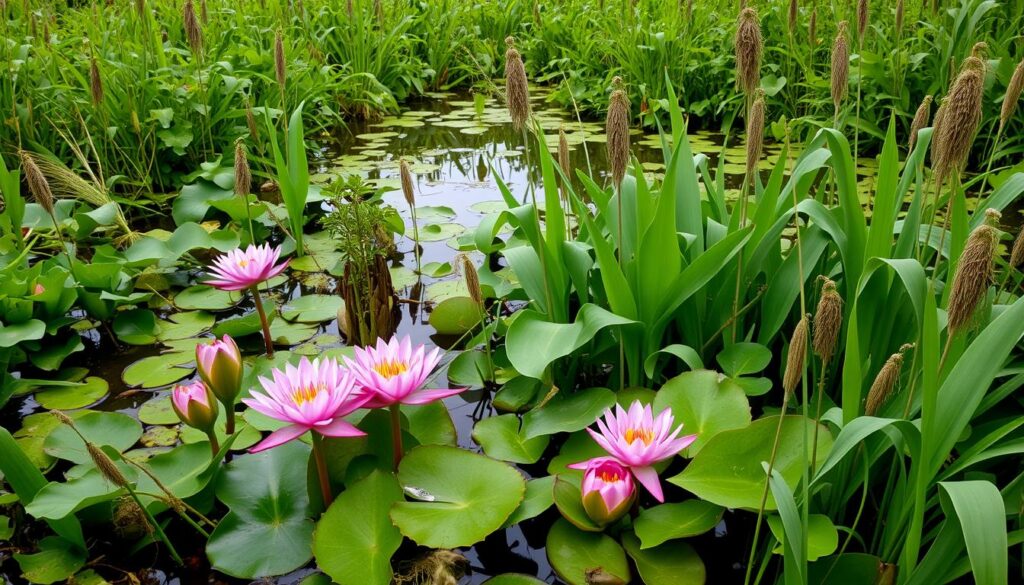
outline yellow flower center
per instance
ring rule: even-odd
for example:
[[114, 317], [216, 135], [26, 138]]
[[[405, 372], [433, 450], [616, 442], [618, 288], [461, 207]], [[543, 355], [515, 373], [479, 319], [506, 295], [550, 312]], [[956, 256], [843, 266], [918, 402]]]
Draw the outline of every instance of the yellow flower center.
[[237, 262], [238, 267], [242, 268], [246, 268], [250, 262], [246, 259], [242, 259]]
[[320, 385], [315, 386], [308, 386], [295, 390], [292, 395], [293, 402], [298, 406], [300, 406], [315, 399], [322, 390], [324, 390], [324, 386]]
[[379, 374], [385, 378], [391, 378], [399, 375], [407, 371], [408, 367], [405, 363], [396, 361], [383, 361], [373, 366], [373, 369]]
[[601, 471], [598, 476], [606, 483], [614, 483], [620, 481], [621, 478], [617, 472]]
[[638, 439], [642, 441], [646, 445], [650, 445], [653, 440], [653, 432], [649, 429], [633, 429], [631, 428], [626, 430], [624, 435], [625, 441], [629, 444], [631, 444]]

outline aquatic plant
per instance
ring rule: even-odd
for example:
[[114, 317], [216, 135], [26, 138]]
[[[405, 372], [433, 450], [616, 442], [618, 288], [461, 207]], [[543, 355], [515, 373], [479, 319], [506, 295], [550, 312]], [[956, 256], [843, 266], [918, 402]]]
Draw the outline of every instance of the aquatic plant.
[[636, 499], [637, 493], [633, 483], [633, 474], [614, 457], [589, 459], [584, 470], [581, 488], [583, 506], [589, 518], [600, 526], [604, 526], [614, 522], [623, 516]]
[[242, 388], [242, 381], [244, 370], [241, 353], [234, 339], [225, 334], [221, 339], [214, 338], [210, 343], [201, 343], [196, 346], [196, 366], [198, 374], [219, 402], [224, 406], [226, 414], [226, 433], [230, 435], [235, 432], [235, 402]]
[[199, 430], [207, 435], [214, 456], [219, 451], [220, 446], [214, 429], [218, 414], [217, 399], [209, 388], [201, 380], [188, 384], [176, 385], [171, 391], [171, 403], [175, 413], [184, 424]]
[[208, 275], [212, 277], [205, 284], [227, 291], [249, 290], [260, 318], [267, 355], [273, 357], [273, 345], [268, 318], [258, 289], [258, 285], [282, 273], [288, 265], [288, 260], [276, 265], [280, 255], [280, 246], [272, 248], [267, 243], [260, 246], [251, 243], [245, 250], [238, 248], [216, 258], [208, 268]]

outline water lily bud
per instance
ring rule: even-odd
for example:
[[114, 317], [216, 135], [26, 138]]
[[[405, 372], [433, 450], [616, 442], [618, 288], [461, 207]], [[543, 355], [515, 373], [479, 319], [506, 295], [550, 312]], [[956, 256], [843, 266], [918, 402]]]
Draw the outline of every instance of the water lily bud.
[[176, 385], [173, 390], [171, 400], [173, 409], [179, 418], [184, 424], [208, 433], [212, 432], [218, 413], [218, 406], [211, 391], [200, 381], [185, 385]]
[[616, 521], [624, 515], [636, 498], [636, 491], [630, 470], [611, 458], [597, 458], [588, 462], [582, 483], [582, 502], [587, 515], [596, 523], [603, 526]]
[[232, 407], [241, 389], [243, 370], [242, 356], [236, 343], [229, 335], [225, 335], [220, 339], [215, 339], [210, 343], [203, 343], [196, 346], [196, 361], [198, 373], [203, 381], [217, 399], [227, 407]]

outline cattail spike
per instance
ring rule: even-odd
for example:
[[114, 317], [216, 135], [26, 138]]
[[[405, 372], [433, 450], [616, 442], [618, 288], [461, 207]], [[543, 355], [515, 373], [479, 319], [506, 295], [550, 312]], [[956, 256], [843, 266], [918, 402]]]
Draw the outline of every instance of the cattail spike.
[[276, 79], [281, 91], [284, 91], [286, 83], [286, 63], [282, 32], [279, 28], [275, 33], [274, 54], [274, 59]]
[[570, 159], [570, 151], [566, 134], [565, 133], [564, 127], [560, 127], [559, 132], [558, 155], [558, 162], [563, 174], [564, 174], [568, 180], [571, 176]]
[[919, 106], [913, 119], [910, 129], [908, 152], [913, 152], [915, 146], [917, 142], [919, 132], [922, 128], [926, 127], [929, 121], [931, 106], [933, 99], [932, 95], [926, 95]]
[[506, 102], [515, 130], [519, 131], [524, 128], [531, 113], [528, 82], [524, 64], [521, 56], [514, 44], [514, 38], [509, 35], [505, 40], [507, 46], [505, 67], [506, 87]]
[[763, 90], [759, 88], [755, 92], [755, 98], [751, 106], [747, 122], [746, 147], [746, 175], [748, 184], [753, 185], [753, 178], [762, 154], [765, 119], [765, 102]]
[[[974, 229], [970, 235], [958, 262], [951, 287], [947, 310], [948, 318], [947, 326], [951, 336], [960, 331], [971, 322], [977, 308], [985, 297], [993, 277], [994, 261], [999, 241], [999, 231], [987, 223]], [[998, 217], [998, 212], [989, 209], [986, 213], [990, 221]]]
[[89, 76], [91, 97], [94, 107], [99, 107], [103, 100], [104, 93], [102, 80], [98, 63], [94, 54], [90, 58], [90, 72]]
[[792, 335], [783, 378], [783, 388], [787, 394], [793, 393], [802, 378], [807, 350], [808, 324], [808, 316], [804, 315], [796, 326]]
[[891, 396], [899, 380], [904, 359], [903, 354], [915, 346], [911, 344], [904, 344], [897, 353], [892, 354], [877, 374], [869, 390], [865, 406], [865, 412], [867, 416], [875, 416], [880, 408]]
[[946, 117], [948, 97], [944, 97], [941, 101], [934, 117], [932, 125], [933, 129], [929, 155], [933, 169], [936, 165], [938, 160], [938, 153], [942, 150], [940, 146], [942, 135], [942, 128]]
[[1006, 124], [1015, 112], [1019, 101], [1024, 90], [1024, 59], [1022, 59], [1016, 67], [1012, 75], [1003, 100], [1000, 112], [1000, 131]]
[[399, 163], [401, 187], [405, 199], [410, 208], [415, 208], [415, 202], [414, 183], [411, 171], [408, 162], [403, 158]]
[[236, 194], [244, 199], [248, 199], [251, 189], [252, 178], [245, 145], [242, 139], [240, 138], [236, 140], [234, 158], [234, 170], [235, 182], [234, 189]]
[[834, 107], [837, 113], [848, 92], [849, 60], [849, 50], [848, 25], [846, 21], [841, 21], [838, 25], [837, 33], [832, 47], [830, 91]]
[[756, 11], [752, 8], [743, 8], [740, 13], [735, 37], [736, 87], [747, 95], [751, 95], [760, 84], [760, 72], [763, 43], [760, 25]]
[[837, 291], [835, 282], [825, 277], [821, 277], [823, 281], [821, 296], [814, 316], [812, 345], [814, 353], [823, 361], [827, 365], [835, 354], [841, 330], [843, 314], [842, 309], [842, 299]]
[[939, 131], [940, 135], [935, 154], [937, 159], [933, 163], [937, 181], [940, 185], [951, 170], [962, 168], [968, 156], [981, 119], [984, 84], [984, 64], [979, 58], [971, 56], [966, 59], [962, 70], [954, 82], [947, 97], [945, 117]]
[[621, 78], [616, 76], [613, 80], [613, 89], [610, 99], [606, 121], [607, 147], [613, 182], [616, 188], [620, 186], [625, 174], [629, 162], [630, 152], [630, 137], [629, 133], [630, 117], [630, 105]]

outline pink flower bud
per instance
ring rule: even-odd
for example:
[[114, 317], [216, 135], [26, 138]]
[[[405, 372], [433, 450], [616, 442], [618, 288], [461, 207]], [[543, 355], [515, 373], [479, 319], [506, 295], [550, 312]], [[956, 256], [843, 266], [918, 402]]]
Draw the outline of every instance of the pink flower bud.
[[636, 498], [636, 491], [630, 470], [612, 458], [594, 458], [587, 462], [581, 489], [583, 506], [591, 520], [602, 526], [612, 523], [623, 516]]
[[33, 294], [36, 295], [40, 295], [46, 292], [46, 289], [42, 284], [36, 283], [33, 290]]
[[181, 421], [187, 425], [208, 433], [212, 431], [218, 415], [218, 408], [217, 403], [209, 389], [200, 380], [186, 385], [176, 385], [172, 391], [171, 401], [173, 409]]
[[241, 389], [243, 370], [242, 356], [236, 343], [230, 336], [224, 335], [222, 339], [215, 339], [210, 343], [203, 343], [196, 346], [196, 361], [198, 373], [205, 384], [226, 408], [231, 408]]

